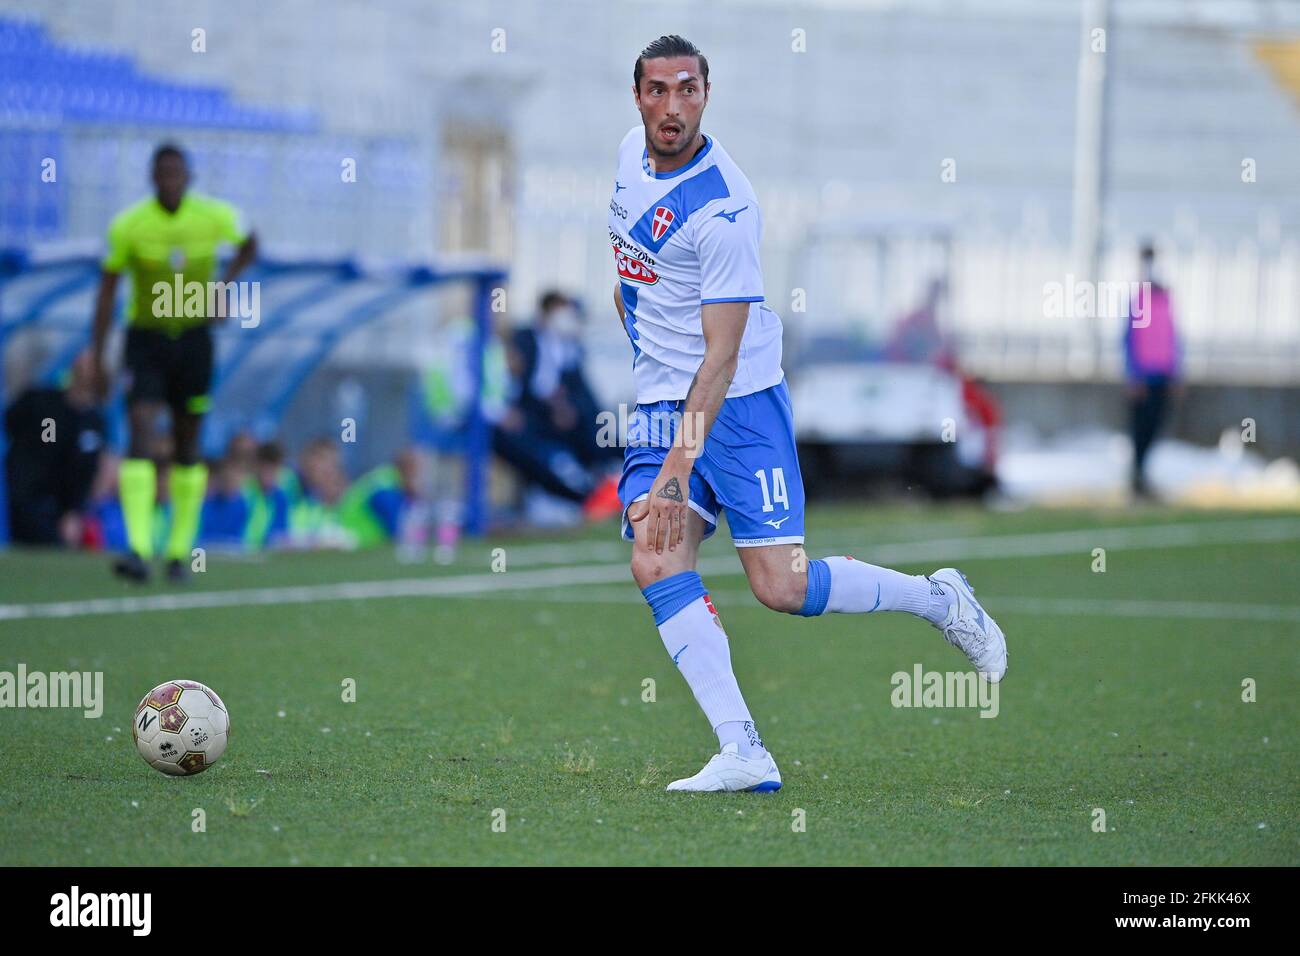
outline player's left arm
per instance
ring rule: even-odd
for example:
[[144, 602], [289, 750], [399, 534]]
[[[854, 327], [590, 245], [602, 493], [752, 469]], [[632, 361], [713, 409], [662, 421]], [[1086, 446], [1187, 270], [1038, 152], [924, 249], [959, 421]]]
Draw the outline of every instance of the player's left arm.
[[696, 459], [702, 454], [705, 441], [722, 406], [736, 371], [740, 346], [746, 326], [750, 306], [749, 302], [720, 302], [703, 304], [701, 309], [703, 334], [705, 341], [705, 356], [693, 379], [683, 406], [682, 421], [675, 443], [665, 462], [665, 468], [671, 463], [685, 470], [688, 476]]
[[705, 442], [724, 401], [736, 371], [740, 346], [746, 326], [750, 303], [743, 300], [702, 304], [701, 317], [706, 352], [688, 390], [674, 442], [646, 499], [636, 503], [628, 510], [631, 521], [648, 520], [649, 541], [658, 554], [666, 547], [671, 551], [683, 541], [686, 527], [690, 478], [696, 459], [702, 454]]
[[613, 300], [621, 327], [627, 336], [630, 342], [632, 342], [631, 332], [628, 330], [622, 292], [622, 282], [615, 282]]
[[222, 281], [226, 283], [235, 281], [242, 272], [256, 260], [258, 252], [258, 242], [256, 233], [250, 231], [237, 248], [236, 253], [226, 268]]
[[729, 196], [716, 205], [705, 206], [691, 227], [693, 244], [699, 256], [701, 320], [706, 353], [688, 390], [677, 437], [646, 500], [628, 510], [630, 520], [648, 520], [649, 541], [659, 554], [665, 545], [671, 550], [684, 539], [691, 472], [724, 401], [737, 368], [739, 352], [752, 302], [763, 300], [759, 247], [762, 227], [756, 200]]
[[257, 259], [258, 243], [256, 233], [251, 230], [245, 230], [240, 223], [239, 212], [232, 206], [223, 203], [220, 208], [221, 223], [220, 224], [221, 238], [237, 246], [236, 253], [228, 265], [221, 281], [226, 284], [235, 281], [242, 272]]

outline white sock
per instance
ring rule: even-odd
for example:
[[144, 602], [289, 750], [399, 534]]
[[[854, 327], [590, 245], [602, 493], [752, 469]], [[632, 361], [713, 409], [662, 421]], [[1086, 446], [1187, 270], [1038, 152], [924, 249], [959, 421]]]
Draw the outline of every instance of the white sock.
[[830, 573], [830, 591], [825, 611], [844, 613], [867, 613], [875, 611], [901, 611], [913, 614], [934, 623], [941, 621], [948, 611], [951, 595], [922, 575], [910, 575], [856, 560], [850, 557], [835, 556], [824, 559]]
[[720, 750], [728, 743], [736, 743], [739, 756], [753, 759], [762, 756], [766, 753], [763, 743], [752, 721], [729, 721], [719, 725], [716, 729]]
[[732, 669], [728, 641], [719, 620], [707, 604], [707, 595], [692, 601], [658, 627], [663, 643], [714, 729], [729, 723], [753, 723]]

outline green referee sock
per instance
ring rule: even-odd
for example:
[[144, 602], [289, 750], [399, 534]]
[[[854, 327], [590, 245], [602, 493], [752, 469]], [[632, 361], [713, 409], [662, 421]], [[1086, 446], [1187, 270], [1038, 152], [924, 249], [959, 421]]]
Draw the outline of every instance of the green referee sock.
[[151, 459], [125, 458], [119, 465], [119, 498], [126, 526], [129, 549], [147, 561], [153, 554], [153, 522], [157, 479], [155, 463]]
[[170, 560], [188, 561], [191, 556], [191, 549], [197, 534], [208, 474], [206, 465], [198, 463], [191, 465], [174, 464], [170, 469], [169, 484], [171, 511], [171, 524], [164, 556]]

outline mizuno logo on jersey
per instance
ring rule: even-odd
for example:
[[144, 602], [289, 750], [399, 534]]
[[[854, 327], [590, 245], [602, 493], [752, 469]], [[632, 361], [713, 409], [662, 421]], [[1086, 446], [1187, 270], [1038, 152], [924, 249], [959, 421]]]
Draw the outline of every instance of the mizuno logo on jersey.
[[629, 257], [615, 247], [615, 251], [617, 269], [620, 279], [650, 285], [657, 283], [659, 279], [658, 274], [645, 264]]
[[732, 212], [720, 211], [714, 215], [714, 218], [723, 218], [733, 224], [736, 222], [736, 217], [742, 212], [748, 209], [748, 205]]
[[788, 515], [777, 521], [770, 519], [762, 523], [772, 526], [775, 529], [779, 530], [782, 524], [789, 520], [789, 516]]

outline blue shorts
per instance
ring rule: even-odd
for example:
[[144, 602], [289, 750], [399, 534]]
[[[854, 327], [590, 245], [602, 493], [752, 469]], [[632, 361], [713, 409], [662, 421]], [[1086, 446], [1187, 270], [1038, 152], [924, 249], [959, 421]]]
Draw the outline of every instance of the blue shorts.
[[[791, 404], [785, 381], [767, 389], [725, 401], [707, 437], [702, 455], [696, 459], [690, 481], [689, 506], [707, 521], [706, 538], [715, 532], [719, 508], [725, 512], [734, 543], [738, 548], [804, 542], [804, 492], [796, 449]], [[684, 401], [663, 401], [637, 406], [629, 421], [623, 470], [618, 490], [623, 509], [622, 535], [630, 541], [635, 537], [625, 511], [632, 503], [648, 496], [675, 437]]]

